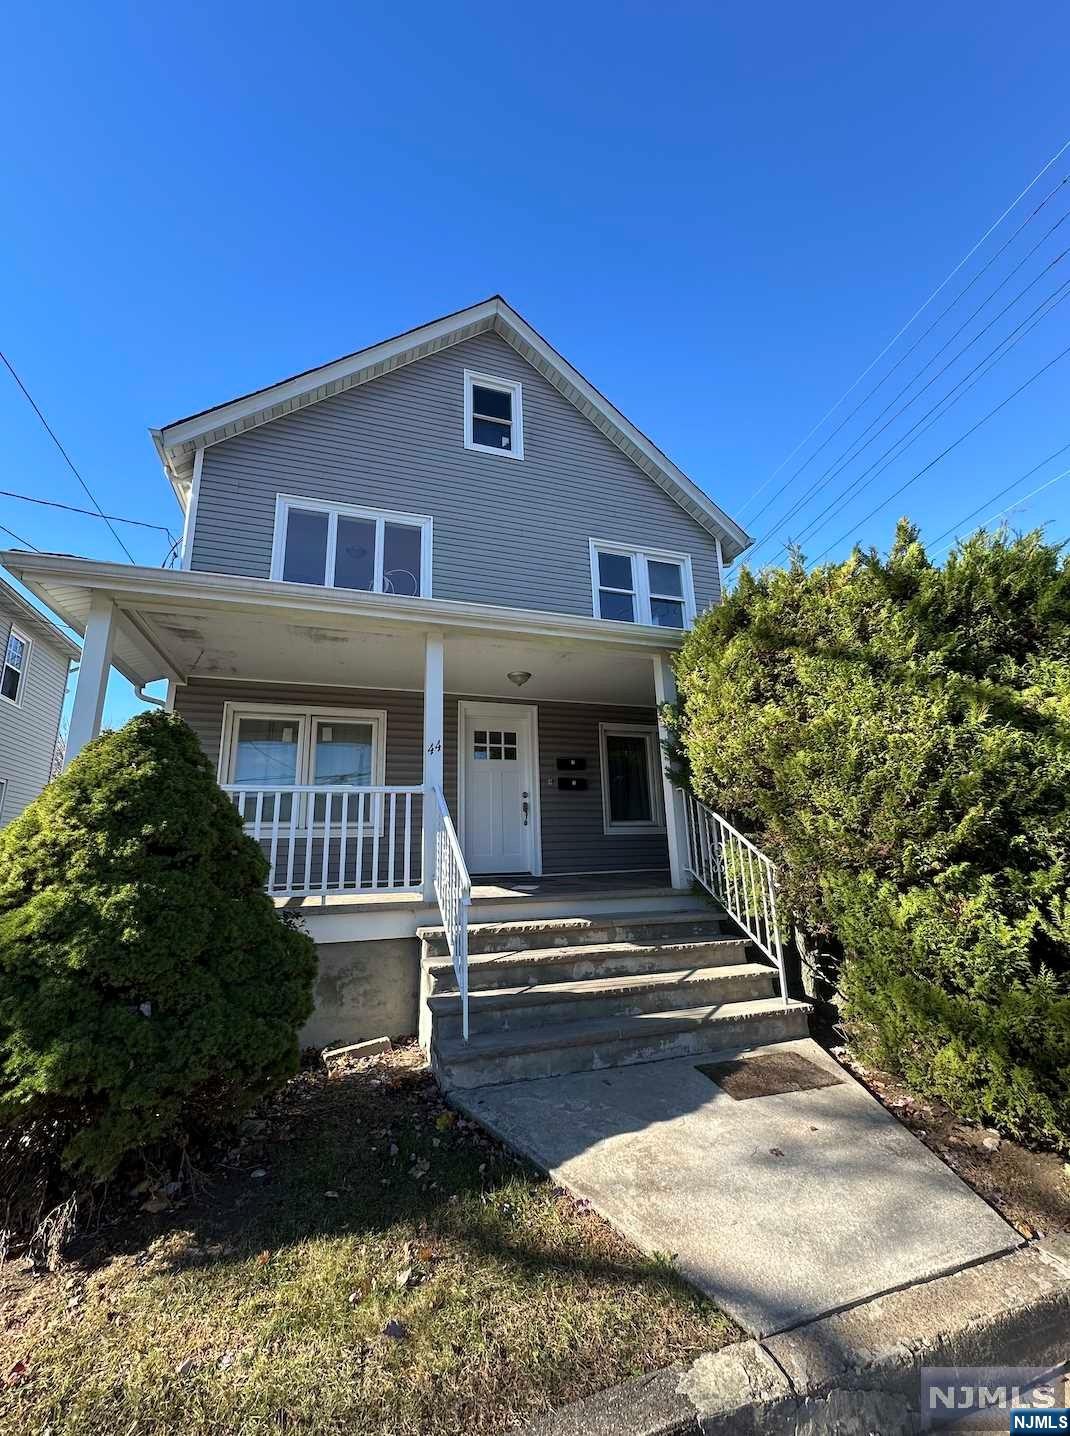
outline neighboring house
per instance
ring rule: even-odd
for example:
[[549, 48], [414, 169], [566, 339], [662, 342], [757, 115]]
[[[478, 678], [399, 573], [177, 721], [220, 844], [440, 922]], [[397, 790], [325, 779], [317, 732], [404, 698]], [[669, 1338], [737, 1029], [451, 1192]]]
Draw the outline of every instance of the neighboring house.
[[52, 775], [59, 736], [59, 726], [70, 666], [79, 656], [79, 647], [7, 583], [0, 579], [0, 758], [0, 826], [17, 816], [40, 793]]
[[693, 908], [690, 887], [698, 866], [681, 796], [664, 777], [657, 705], [675, 696], [670, 659], [696, 614], [720, 599], [722, 568], [750, 543], [747, 534], [498, 296], [387, 341], [153, 431], [158, 457], [186, 515], [181, 571], [12, 552], [4, 560], [86, 640], [68, 740], [71, 754], [98, 731], [109, 663], [137, 684], [167, 678], [171, 706], [194, 727], [219, 777], [269, 858], [271, 892], [300, 907], [321, 951], [320, 1009], [310, 1039], [408, 1031], [416, 1026], [419, 926], [441, 922], [463, 984], [470, 876], [480, 918]]

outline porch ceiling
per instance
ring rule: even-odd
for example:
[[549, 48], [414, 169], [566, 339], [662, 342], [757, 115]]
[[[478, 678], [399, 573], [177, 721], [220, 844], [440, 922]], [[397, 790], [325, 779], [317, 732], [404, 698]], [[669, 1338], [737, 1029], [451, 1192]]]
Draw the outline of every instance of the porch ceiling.
[[[244, 679], [264, 682], [423, 690], [424, 644], [428, 629], [440, 630], [445, 636], [445, 685], [448, 692], [478, 696], [647, 705], [654, 701], [653, 656], [679, 646], [680, 636], [667, 631], [558, 615], [432, 600], [403, 600], [312, 588], [295, 593], [293, 585], [199, 573], [180, 573], [107, 565], [55, 556], [6, 552], [0, 559], [73, 628], [83, 632], [93, 591], [107, 592], [117, 606], [113, 663], [135, 684], [166, 678]], [[520, 689], [506, 675], [520, 670], [532, 678]]]

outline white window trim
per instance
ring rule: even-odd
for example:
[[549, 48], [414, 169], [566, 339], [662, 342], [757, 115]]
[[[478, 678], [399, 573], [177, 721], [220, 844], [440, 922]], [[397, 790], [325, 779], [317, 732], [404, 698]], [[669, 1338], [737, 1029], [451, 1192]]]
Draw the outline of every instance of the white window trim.
[[[606, 836], [640, 833], [665, 832], [662, 771], [660, 760], [660, 739], [657, 727], [649, 724], [607, 723], [599, 723], [599, 749], [603, 818], [603, 831]], [[611, 735], [642, 735], [647, 741], [648, 778], [652, 816], [650, 820], [630, 822], [614, 821], [611, 816], [609, 789], [609, 772], [607, 738]]]
[[7, 666], [7, 651], [12, 635], [20, 640], [24, 646], [22, 668], [17, 670], [19, 674], [16, 697], [12, 699], [0, 694], [2, 701], [13, 707], [21, 707], [27, 684], [32, 646], [32, 639], [15, 625], [10, 625], [4, 644], [3, 652], [0, 656], [0, 679]]
[[[524, 451], [522, 383], [464, 369], [464, 447], [469, 450], [523, 461]], [[476, 443], [472, 438], [473, 400], [473, 385], [510, 393], [512, 400], [512, 419], [511, 448], [505, 449]]]
[[[384, 524], [390, 523], [419, 528], [421, 532], [421, 549], [420, 598], [430, 598], [432, 594], [433, 519], [429, 516], [321, 500], [293, 494], [277, 493], [276, 502], [270, 576], [273, 580], [283, 581], [286, 534], [289, 511], [295, 509], [326, 513], [329, 517], [325, 575], [333, 575], [336, 547], [338, 517], [350, 517], [368, 520], [376, 523], [374, 570], [375, 587], [371, 590], [349, 589], [329, 583], [322, 585], [340, 592], [359, 594], [367, 592], [392, 597], [396, 595], [384, 594], [382, 585], [383, 543]], [[318, 586], [301, 584], [294, 586], [313, 587]]]
[[[602, 618], [600, 607], [600, 587], [611, 587], [601, 584], [599, 578], [598, 555], [603, 552], [627, 558], [631, 561], [632, 579], [632, 590], [635, 599], [636, 623], [653, 627], [646, 560], [677, 563], [681, 567], [684, 616], [684, 630], [666, 629], [667, 633], [685, 631], [693, 626], [697, 611], [691, 558], [690, 554], [647, 547], [637, 547], [591, 538], [589, 542], [593, 613], [596, 618]], [[606, 620], [624, 622], [627, 620]]]
[[[227, 701], [224, 705], [216, 780], [222, 785], [236, 786], [254, 791], [262, 787], [291, 786], [254, 783], [237, 784], [232, 777], [240, 717], [275, 717], [296, 722], [298, 726], [297, 775], [292, 786], [311, 786], [313, 782], [312, 762], [314, 749], [313, 726], [315, 719], [371, 722], [374, 728], [371, 787], [385, 786], [387, 734], [387, 710], [336, 708], [320, 705], [300, 705], [264, 703], [238, 703]], [[380, 830], [385, 820], [385, 802], [380, 819]], [[313, 830], [321, 830], [324, 824], [312, 823]], [[306, 824], [303, 818], [298, 825], [304, 830]]]

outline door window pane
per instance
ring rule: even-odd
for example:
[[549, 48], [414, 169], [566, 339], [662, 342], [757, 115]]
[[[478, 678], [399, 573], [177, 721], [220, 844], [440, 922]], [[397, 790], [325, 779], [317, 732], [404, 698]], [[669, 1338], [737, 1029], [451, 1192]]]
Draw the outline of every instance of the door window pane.
[[682, 602], [678, 600], [670, 600], [651, 597], [651, 619], [653, 625], [680, 629], [684, 628], [684, 611]]
[[375, 522], [370, 520], [339, 516], [337, 526], [334, 586], [357, 590], [371, 591], [374, 587]]
[[283, 579], [287, 581], [323, 585], [326, 581], [326, 559], [329, 516], [325, 513], [294, 509], [288, 512], [283, 570]]
[[413, 526], [388, 523], [384, 527], [383, 592], [408, 597], [421, 595], [421, 530]]
[[647, 738], [641, 734], [619, 734], [607, 733], [606, 740], [608, 803], [611, 823], [632, 823], [651, 822], [653, 818], [650, 787]]

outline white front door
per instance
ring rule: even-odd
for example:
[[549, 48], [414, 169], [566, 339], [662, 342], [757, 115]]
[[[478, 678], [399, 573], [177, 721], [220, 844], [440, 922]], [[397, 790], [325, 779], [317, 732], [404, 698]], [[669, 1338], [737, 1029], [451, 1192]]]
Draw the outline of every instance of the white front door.
[[467, 865], [471, 873], [504, 873], [533, 872], [535, 867], [534, 709], [525, 705], [466, 703], [461, 705], [459, 729], [462, 779], [462, 845]]

